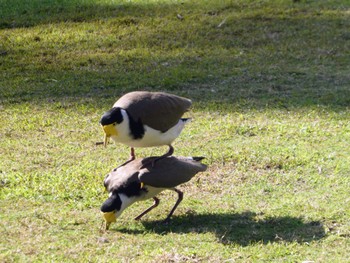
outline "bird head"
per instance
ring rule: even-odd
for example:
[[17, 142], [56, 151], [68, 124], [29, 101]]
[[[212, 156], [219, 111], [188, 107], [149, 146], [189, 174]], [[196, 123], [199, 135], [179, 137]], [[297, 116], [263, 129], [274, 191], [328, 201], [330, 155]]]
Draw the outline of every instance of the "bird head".
[[103, 203], [100, 210], [102, 215], [105, 222], [105, 230], [108, 230], [111, 223], [116, 222], [117, 217], [121, 214], [121, 210], [122, 202], [118, 194], [116, 193], [111, 193], [110, 197]]
[[106, 147], [110, 137], [119, 135], [118, 134], [117, 127], [115, 127], [123, 121], [123, 117], [121, 112], [121, 108], [117, 107], [114, 107], [108, 111], [104, 113], [100, 120], [100, 123], [102, 127], [105, 134], [104, 139], [104, 146]]

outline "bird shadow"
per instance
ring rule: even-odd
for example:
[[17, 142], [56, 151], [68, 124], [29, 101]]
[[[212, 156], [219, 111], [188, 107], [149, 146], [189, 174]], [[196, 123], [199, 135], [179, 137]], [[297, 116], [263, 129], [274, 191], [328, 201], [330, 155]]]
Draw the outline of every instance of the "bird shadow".
[[[253, 243], [261, 243], [265, 244], [273, 242], [292, 242], [303, 243], [321, 239], [325, 236], [325, 231], [320, 221], [314, 221], [306, 222], [301, 218], [288, 216], [278, 217], [264, 217], [263, 215], [248, 211], [241, 213], [223, 213], [189, 214], [173, 217], [169, 224], [163, 224], [159, 221], [142, 221], [144, 228], [148, 231], [161, 235], [165, 235], [169, 233], [206, 233], [210, 232], [215, 234], [218, 242], [226, 245], [233, 244], [238, 244], [242, 246], [247, 246]], [[116, 231], [131, 234], [144, 234], [145, 231], [132, 229], [121, 228]]]

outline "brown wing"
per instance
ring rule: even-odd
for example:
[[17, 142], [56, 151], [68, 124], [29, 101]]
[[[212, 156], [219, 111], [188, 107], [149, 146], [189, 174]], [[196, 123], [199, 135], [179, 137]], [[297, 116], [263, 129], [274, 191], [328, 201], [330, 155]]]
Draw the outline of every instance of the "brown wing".
[[176, 125], [179, 120], [182, 116], [190, 107], [192, 103], [191, 100], [171, 94], [160, 92], [155, 92], [137, 91], [128, 93], [121, 97], [112, 107], [119, 107], [125, 109], [132, 117], [136, 122], [140, 119], [142, 123], [154, 129], [164, 132]]
[[[147, 185], [163, 188], [171, 188], [186, 182], [188, 181], [199, 172], [206, 170], [207, 166], [201, 163], [190, 158], [180, 157], [175, 157], [171, 156], [157, 161], [154, 167], [142, 169], [138, 175], [139, 180]], [[143, 160], [149, 162], [149, 157]]]
[[110, 192], [124, 185], [128, 185], [130, 183], [135, 181], [139, 181], [138, 176], [140, 169], [142, 165], [142, 158], [138, 158], [138, 159], [132, 161], [125, 165], [112, 170], [106, 177], [104, 180], [104, 184], [108, 192]]

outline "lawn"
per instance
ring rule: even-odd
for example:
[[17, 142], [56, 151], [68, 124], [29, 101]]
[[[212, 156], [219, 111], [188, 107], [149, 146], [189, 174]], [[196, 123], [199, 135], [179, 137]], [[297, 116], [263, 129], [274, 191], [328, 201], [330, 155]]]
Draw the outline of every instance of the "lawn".
[[[347, 262], [350, 254], [350, 5], [349, 0], [274, 0], [164, 0], [160, 1], [150, 0], [45, 0], [0, 0], [0, 129], [0, 262]], [[161, 193], [161, 204], [139, 222], [132, 219], [151, 204], [151, 200], [131, 206], [106, 233], [100, 230], [102, 218], [98, 209], [107, 196], [103, 186], [103, 177], [113, 168], [128, 159], [129, 147], [119, 144], [110, 144], [106, 149], [95, 144], [104, 138], [99, 119], [118, 97], [132, 90], [164, 91], [192, 99], [193, 107], [186, 115], [193, 119], [174, 143], [175, 156], [204, 156], [208, 169], [180, 187], [185, 196], [169, 225], [158, 224], [159, 220], [164, 219], [176, 200], [176, 195], [172, 191]], [[167, 151], [167, 147], [136, 149], [137, 156], [159, 155]]]

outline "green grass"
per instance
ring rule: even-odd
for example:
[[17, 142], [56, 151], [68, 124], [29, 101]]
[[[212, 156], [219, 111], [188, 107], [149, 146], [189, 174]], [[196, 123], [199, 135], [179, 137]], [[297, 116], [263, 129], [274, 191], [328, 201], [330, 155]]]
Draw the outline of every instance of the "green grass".
[[[0, 1], [0, 128], [0, 261], [5, 262], [210, 262], [347, 262], [350, 251], [349, 197], [350, 181], [350, 63], [350, 2], [345, 0], [319, 1], [252, 1], [235, 0], [209, 1], [111, 1], [104, 0], [46, 1]], [[114, 144], [105, 149], [94, 144], [104, 136], [98, 122], [100, 117], [120, 95], [133, 90], [165, 91], [192, 98], [194, 106], [188, 114], [193, 120], [174, 143], [176, 155], [205, 156], [209, 169], [181, 187], [185, 195], [169, 226], [158, 225], [157, 221], [165, 218], [176, 198], [171, 192], [160, 194], [161, 204], [139, 223], [131, 219], [152, 202], [136, 203], [127, 210], [109, 232], [100, 233], [101, 219], [98, 208], [106, 198], [102, 182], [105, 174], [128, 158], [129, 150], [126, 146]], [[166, 147], [135, 150], [139, 157], [164, 153]]]

